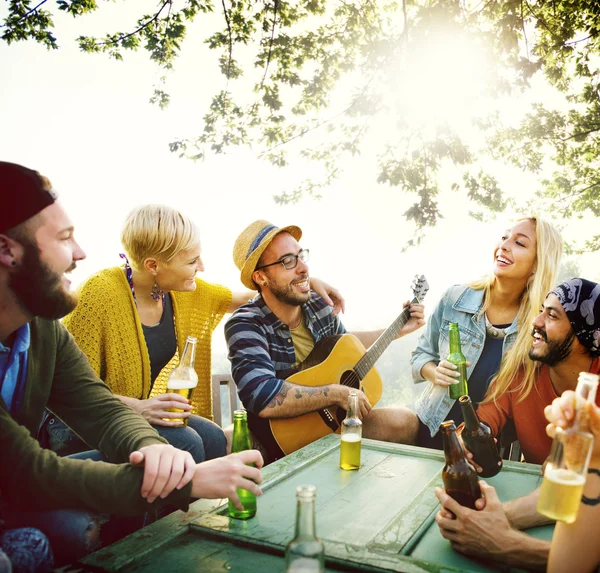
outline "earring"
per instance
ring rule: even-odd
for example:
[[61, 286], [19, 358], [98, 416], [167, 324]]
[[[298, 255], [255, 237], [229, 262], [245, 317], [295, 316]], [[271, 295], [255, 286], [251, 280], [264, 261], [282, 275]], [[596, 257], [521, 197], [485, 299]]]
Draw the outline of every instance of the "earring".
[[11, 261], [11, 266], [14, 267], [17, 265], [17, 262], [14, 260]]
[[262, 282], [263, 286], [267, 286], [267, 282], [263, 282], [263, 284]]
[[155, 277], [152, 287], [151, 296], [154, 301], [159, 301], [164, 294], [164, 291], [160, 289]]

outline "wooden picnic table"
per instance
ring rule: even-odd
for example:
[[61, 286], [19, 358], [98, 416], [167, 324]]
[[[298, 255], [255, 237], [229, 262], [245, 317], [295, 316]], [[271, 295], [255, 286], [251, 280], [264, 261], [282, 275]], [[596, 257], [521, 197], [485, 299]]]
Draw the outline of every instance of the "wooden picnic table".
[[[434, 518], [439, 507], [433, 488], [442, 485], [441, 472], [444, 462], [443, 453], [433, 450], [363, 439], [361, 469], [347, 473], [339, 468], [339, 435], [330, 435], [264, 468], [263, 496], [259, 498], [257, 516], [242, 522], [228, 517], [226, 500], [200, 500], [192, 504], [189, 513], [178, 511], [83, 560], [81, 564], [106, 571], [183, 571], [259, 573], [285, 571], [284, 549], [294, 533], [296, 503], [295, 490], [298, 485], [311, 484], [317, 487], [316, 533], [324, 541], [328, 571], [465, 572], [484, 572], [501, 570], [492, 564], [475, 560], [455, 552], [440, 534]], [[541, 484], [540, 465], [505, 461], [503, 470], [488, 482], [497, 488], [500, 499], [504, 501], [529, 493]], [[551, 539], [553, 526], [532, 528], [528, 533], [543, 539]]]

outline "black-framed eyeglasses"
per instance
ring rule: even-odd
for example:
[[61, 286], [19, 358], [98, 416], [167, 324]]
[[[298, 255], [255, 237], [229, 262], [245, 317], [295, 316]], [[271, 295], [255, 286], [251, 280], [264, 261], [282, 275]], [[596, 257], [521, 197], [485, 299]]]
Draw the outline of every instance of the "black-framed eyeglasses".
[[254, 270], [260, 270], [272, 266], [279, 264], [283, 265], [284, 269], [289, 270], [293, 269], [297, 266], [298, 260], [300, 260], [305, 263], [309, 260], [309, 249], [301, 249], [296, 255], [292, 254], [289, 254], [272, 263], [258, 267]]

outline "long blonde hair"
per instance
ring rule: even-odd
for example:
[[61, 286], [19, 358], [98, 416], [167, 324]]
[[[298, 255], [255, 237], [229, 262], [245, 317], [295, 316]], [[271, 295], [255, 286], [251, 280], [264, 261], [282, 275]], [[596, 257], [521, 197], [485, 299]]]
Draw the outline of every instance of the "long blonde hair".
[[[531, 345], [530, 326], [534, 318], [539, 314], [539, 310], [548, 292], [554, 287], [563, 249], [562, 237], [556, 228], [548, 222], [536, 216], [520, 218], [517, 222], [528, 220], [534, 223], [536, 234], [536, 248], [535, 271], [530, 277], [521, 298], [517, 319], [517, 337], [510, 349], [503, 356], [498, 374], [489, 389], [483, 402], [495, 401], [510, 387], [520, 372], [524, 373], [522, 381], [514, 391], [519, 393], [518, 402], [525, 399], [534, 386], [536, 371], [540, 364], [531, 360], [528, 355]], [[472, 289], [485, 289], [484, 300], [481, 313], [485, 312], [491, 299], [490, 294], [496, 278], [492, 275], [470, 284]]]

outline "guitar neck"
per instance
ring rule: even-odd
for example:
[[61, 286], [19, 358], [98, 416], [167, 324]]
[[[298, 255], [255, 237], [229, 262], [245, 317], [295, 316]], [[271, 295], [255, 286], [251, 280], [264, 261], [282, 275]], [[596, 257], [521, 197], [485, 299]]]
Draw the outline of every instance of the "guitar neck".
[[[410, 318], [409, 306], [407, 306], [398, 317], [379, 337], [371, 346], [365, 354], [356, 365], [354, 369], [361, 380], [365, 377], [392, 341], [396, 339], [400, 331]], [[419, 300], [416, 296], [410, 304], [419, 303]]]

